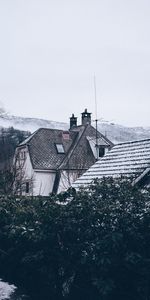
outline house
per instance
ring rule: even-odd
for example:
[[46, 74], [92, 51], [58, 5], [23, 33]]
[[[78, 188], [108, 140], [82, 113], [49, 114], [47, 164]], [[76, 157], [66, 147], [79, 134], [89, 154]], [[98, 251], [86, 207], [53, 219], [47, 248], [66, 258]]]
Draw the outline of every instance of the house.
[[25, 195], [40, 195], [47, 196], [51, 193], [58, 193], [66, 189], [84, 172], [108, 151], [114, 145], [108, 139], [94, 128], [91, 124], [91, 114], [86, 109], [82, 114], [81, 125], [77, 126], [77, 118], [72, 114], [70, 121], [70, 127], [68, 131], [53, 129], [41, 128], [35, 132], [17, 147], [14, 160], [16, 171], [15, 190], [19, 193]]
[[75, 188], [78, 188], [84, 186], [88, 186], [96, 178], [100, 179], [103, 177], [113, 177], [113, 178], [122, 176], [129, 178], [133, 177], [133, 184], [145, 185], [150, 182], [150, 139], [145, 139], [147, 140], [142, 140], [130, 142], [123, 143], [115, 145], [102, 159], [98, 161], [94, 164], [80, 177], [71, 185]]

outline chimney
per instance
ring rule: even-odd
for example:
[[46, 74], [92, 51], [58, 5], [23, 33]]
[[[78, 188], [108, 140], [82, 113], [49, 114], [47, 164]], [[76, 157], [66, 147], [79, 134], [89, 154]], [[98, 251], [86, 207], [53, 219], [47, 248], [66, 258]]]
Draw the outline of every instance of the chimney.
[[70, 118], [70, 129], [72, 129], [72, 128], [77, 126], [77, 117], [73, 116], [75, 115], [73, 113], [72, 116]]
[[64, 131], [63, 130], [62, 135], [63, 140], [69, 140], [70, 139], [70, 135], [69, 131]]
[[92, 124], [91, 123], [91, 113], [87, 112], [87, 109], [85, 109], [85, 111], [81, 114], [82, 116], [82, 125]]

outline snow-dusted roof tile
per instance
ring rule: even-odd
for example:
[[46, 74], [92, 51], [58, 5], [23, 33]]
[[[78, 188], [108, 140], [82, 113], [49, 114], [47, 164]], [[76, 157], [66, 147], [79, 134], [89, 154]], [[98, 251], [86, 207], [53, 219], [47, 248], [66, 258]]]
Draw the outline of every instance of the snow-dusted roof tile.
[[71, 185], [75, 188], [85, 185], [87, 185], [92, 182], [95, 178], [110, 177], [117, 177], [122, 175], [128, 177], [133, 176], [136, 180], [146, 169], [150, 167], [150, 139], [146, 140], [136, 141], [132, 142], [124, 143], [116, 145], [102, 158], [98, 161], [92, 166], [79, 178]]

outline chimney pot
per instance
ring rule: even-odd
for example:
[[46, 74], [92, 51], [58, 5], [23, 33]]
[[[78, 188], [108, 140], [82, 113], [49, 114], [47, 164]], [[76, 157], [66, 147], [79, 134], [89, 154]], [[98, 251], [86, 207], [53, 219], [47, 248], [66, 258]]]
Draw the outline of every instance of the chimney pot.
[[77, 117], [73, 116], [75, 115], [73, 113], [72, 116], [70, 118], [70, 129], [72, 129], [72, 128], [77, 126]]
[[82, 115], [82, 125], [92, 124], [91, 123], [91, 112], [90, 114], [87, 110], [87, 107], [84, 112], [80, 115]]

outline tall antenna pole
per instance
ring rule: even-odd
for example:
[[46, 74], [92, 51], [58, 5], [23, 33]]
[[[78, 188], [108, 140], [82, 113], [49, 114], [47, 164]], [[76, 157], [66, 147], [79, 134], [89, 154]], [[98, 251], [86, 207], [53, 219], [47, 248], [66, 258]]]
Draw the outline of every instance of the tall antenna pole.
[[99, 155], [98, 154], [98, 130], [97, 125], [98, 121], [97, 116], [97, 97], [96, 82], [96, 77], [94, 74], [94, 87], [95, 101], [95, 115], [96, 129], [96, 146], [95, 144], [96, 150], [96, 159], [98, 160]]
[[96, 82], [96, 77], [94, 74], [94, 89], [95, 103], [95, 115], [97, 121], [97, 95]]

